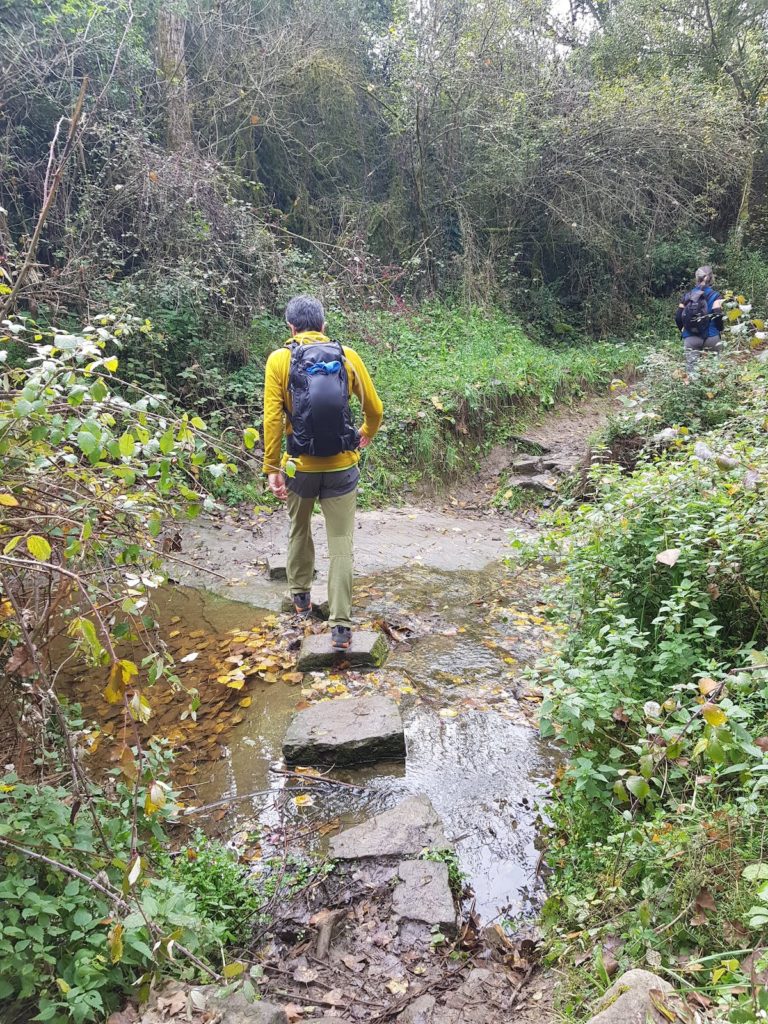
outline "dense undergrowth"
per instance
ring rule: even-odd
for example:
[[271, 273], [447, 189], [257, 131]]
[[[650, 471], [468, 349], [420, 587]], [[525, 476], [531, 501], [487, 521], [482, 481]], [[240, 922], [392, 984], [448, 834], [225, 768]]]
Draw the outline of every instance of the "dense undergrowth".
[[[180, 809], [178, 795], [166, 781], [172, 760], [165, 744], [158, 742], [143, 752], [143, 768], [135, 786], [115, 767], [98, 785], [92, 784], [87, 807], [73, 796], [59, 737], [52, 736], [52, 746], [41, 768], [45, 782], [22, 781], [12, 772], [0, 776], [0, 968], [0, 1004], [3, 1021], [46, 1021], [56, 1024], [98, 1021], [130, 1000], [145, 1000], [153, 983], [171, 975], [195, 983], [234, 980], [252, 1000], [257, 994], [240, 957], [270, 926], [277, 907], [333, 867], [328, 863], [316, 864], [297, 854], [263, 859], [249, 869], [239, 860], [237, 852], [198, 831], [187, 839], [179, 829]], [[74, 709], [67, 714], [67, 726], [77, 730], [83, 726]], [[158, 786], [162, 787], [162, 805], [154, 805]], [[131, 877], [132, 894], [125, 890], [124, 877]]]
[[[766, 490], [768, 483], [768, 364], [731, 357], [706, 362], [690, 382], [671, 359], [656, 354], [648, 367], [646, 393], [625, 396], [626, 414], [606, 431], [606, 444], [623, 434], [645, 434], [647, 445], [632, 474], [613, 464], [597, 464], [592, 471], [595, 502], [558, 511], [540, 551], [561, 561], [558, 613], [569, 626], [560, 654], [544, 668], [546, 694], [541, 717], [543, 735], [557, 738], [570, 757], [553, 802], [550, 859], [553, 875], [545, 915], [553, 934], [552, 956], [569, 960], [575, 973], [562, 1009], [578, 1019], [586, 1015], [585, 984], [597, 992], [608, 985], [607, 962], [656, 968], [686, 993], [695, 1009], [722, 1003], [732, 1020], [759, 1020], [745, 956], [762, 945], [768, 918], [768, 859], [765, 821], [768, 774], [768, 530]], [[663, 442], [651, 437], [666, 425]]]

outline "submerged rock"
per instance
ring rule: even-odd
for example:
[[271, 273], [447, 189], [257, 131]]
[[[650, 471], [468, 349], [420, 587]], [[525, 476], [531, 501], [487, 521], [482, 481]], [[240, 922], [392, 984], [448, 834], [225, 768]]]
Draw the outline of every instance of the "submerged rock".
[[299, 712], [291, 723], [283, 741], [282, 750], [288, 764], [327, 764], [345, 765], [370, 762], [382, 759], [404, 757], [406, 752], [403, 724], [397, 704], [389, 698], [376, 696], [324, 701]]
[[302, 643], [297, 662], [297, 670], [303, 672], [332, 667], [340, 661], [347, 663], [352, 668], [381, 667], [385, 661], [389, 651], [383, 634], [372, 631], [353, 631], [351, 646], [346, 652], [333, 651], [330, 633], [307, 636]]
[[658, 993], [657, 998], [663, 998], [674, 993], [673, 986], [663, 979], [649, 971], [635, 968], [623, 974], [605, 993], [598, 1004], [598, 1013], [590, 1019], [589, 1024], [646, 1024], [646, 1021], [660, 1021], [664, 1019], [661, 1013], [655, 1011], [652, 996]]
[[430, 926], [437, 926], [444, 931], [454, 931], [456, 922], [456, 911], [450, 887], [448, 869], [446, 863], [421, 860], [409, 860], [401, 863], [398, 867], [398, 875], [401, 880], [394, 890], [392, 909], [397, 916], [409, 920], [423, 922]]
[[386, 811], [359, 825], [351, 828], [332, 838], [329, 845], [329, 854], [332, 859], [354, 860], [374, 857], [403, 856], [418, 854], [425, 848], [440, 850], [452, 848], [444, 834], [441, 821], [427, 796], [414, 796], [406, 799], [390, 810]]

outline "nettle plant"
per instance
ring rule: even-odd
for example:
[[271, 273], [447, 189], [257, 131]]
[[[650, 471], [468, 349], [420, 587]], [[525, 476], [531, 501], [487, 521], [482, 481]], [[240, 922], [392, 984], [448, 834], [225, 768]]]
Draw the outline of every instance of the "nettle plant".
[[[181, 935], [152, 923], [152, 910], [139, 898], [146, 885], [152, 821], [173, 811], [173, 793], [163, 778], [168, 763], [143, 749], [137, 726], [153, 717], [153, 687], [179, 685], [152, 611], [151, 597], [164, 578], [163, 563], [174, 556], [167, 532], [169, 523], [213, 507], [205, 483], [236, 473], [242, 453], [215, 440], [199, 417], [172, 411], [163, 395], [145, 393], [119, 378], [119, 352], [137, 333], [151, 337], [151, 323], [129, 316], [103, 315], [76, 334], [41, 326], [29, 317], [4, 320], [0, 326], [0, 663], [22, 710], [18, 729], [36, 756], [35, 765], [16, 766], [20, 777], [5, 778], [0, 791], [13, 801], [35, 769], [45, 784], [55, 733], [63, 753], [72, 817], [89, 816], [92, 848], [73, 844], [78, 858], [56, 838], [68, 830], [15, 829], [12, 817], [0, 824], [0, 860], [8, 871], [26, 858], [34, 865], [47, 864], [46, 884], [57, 893], [53, 880], [65, 880], [67, 900], [77, 897], [74, 877], [112, 906], [110, 919], [81, 941], [102, 946], [94, 955], [116, 965], [128, 957], [127, 926], [144, 928], [141, 950], [132, 945], [131, 958], [148, 951], [147, 962], [163, 954]], [[126, 816], [127, 828], [117, 845], [104, 822], [111, 803], [84, 773], [79, 756], [80, 739], [57, 695], [57, 676], [64, 661], [102, 673], [105, 700], [124, 707], [124, 746], [117, 751], [119, 783], [129, 794], [113, 812]], [[98, 1010], [96, 994], [82, 999], [76, 979], [56, 978], [56, 961], [34, 975], [44, 992], [39, 1019], [86, 1019]], [[15, 930], [23, 930], [38, 897], [34, 886], [13, 892], [21, 911]], [[14, 978], [13, 962], [36, 937], [24, 934], [6, 962], [4, 977]], [[135, 661], [120, 654], [127, 643], [145, 653]], [[250, 426], [242, 439], [246, 448], [254, 448], [258, 433]], [[58, 986], [58, 1003], [46, 988], [46, 968]], [[26, 997], [31, 993], [27, 981], [5, 996]], [[109, 864], [109, 882], [98, 883], [97, 875]], [[193, 714], [197, 695], [189, 693]]]

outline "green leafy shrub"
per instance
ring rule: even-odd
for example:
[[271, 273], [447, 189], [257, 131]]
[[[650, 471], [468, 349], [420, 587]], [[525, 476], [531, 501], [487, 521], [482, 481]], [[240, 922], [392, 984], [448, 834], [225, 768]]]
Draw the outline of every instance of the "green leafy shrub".
[[686, 375], [680, 355], [657, 351], [649, 356], [640, 367], [644, 390], [652, 396], [655, 429], [666, 425], [681, 426], [697, 431], [710, 429], [726, 422], [738, 410], [743, 391], [742, 368], [737, 361], [727, 357], [702, 357], [695, 373], [690, 378]]
[[[564, 585], [555, 597], [568, 628], [560, 653], [543, 668], [547, 692], [541, 710], [541, 732], [565, 745], [570, 757], [551, 809], [558, 837], [550, 912], [561, 934], [575, 927], [593, 928], [609, 917], [625, 940], [628, 959], [648, 947], [666, 954], [707, 941], [694, 912], [680, 914], [716, 870], [721, 878], [739, 879], [742, 862], [759, 856], [758, 823], [766, 808], [768, 689], [768, 522], [766, 516], [768, 389], [763, 365], [717, 366], [738, 401], [738, 414], [697, 440], [682, 434], [672, 449], [655, 462], [645, 461], [629, 476], [615, 466], [594, 467], [595, 503], [555, 512], [552, 530], [537, 552], [563, 561]], [[743, 928], [752, 895], [734, 881], [718, 901], [711, 944], [722, 949], [725, 916]], [[708, 828], [717, 831], [723, 844], [713, 844]]]
[[[94, 792], [84, 805], [67, 786], [26, 784], [12, 774], [3, 776], [0, 787], [0, 1001], [35, 1004], [34, 1019], [59, 1024], [101, 1020], [134, 990], [137, 977], [146, 986], [159, 972], [197, 976], [186, 960], [174, 963], [170, 955], [174, 942], [199, 955], [215, 954], [228, 932], [221, 919], [207, 916], [190, 887], [151, 866], [168, 839], [162, 822], [173, 810], [172, 793], [158, 814], [144, 811], [151, 789], [168, 766], [168, 758], [160, 747], [145, 752], [145, 774], [137, 791], [116, 776], [110, 787]], [[138, 808], [137, 833], [133, 836], [132, 811], [135, 802]], [[132, 897], [124, 884], [129, 876], [135, 889]]]

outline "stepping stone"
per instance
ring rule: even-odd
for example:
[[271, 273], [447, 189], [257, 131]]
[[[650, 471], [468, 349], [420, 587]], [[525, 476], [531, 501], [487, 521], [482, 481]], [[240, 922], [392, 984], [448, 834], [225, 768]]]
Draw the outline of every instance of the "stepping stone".
[[443, 831], [442, 824], [427, 796], [414, 796], [406, 799], [393, 808], [343, 832], [331, 839], [329, 845], [329, 855], [332, 859], [351, 860], [378, 857], [396, 856], [401, 857], [420, 853], [424, 848], [440, 850], [452, 848]]
[[540, 457], [523, 457], [515, 459], [512, 463], [511, 468], [513, 472], [522, 475], [534, 475], [540, 473], [542, 469], [542, 461]]
[[[329, 617], [330, 611], [326, 584], [319, 584], [312, 588], [312, 604], [313, 614], [320, 619], [327, 620]], [[292, 613], [294, 609], [293, 603], [290, 594], [286, 594], [282, 599], [281, 608], [282, 612]]]
[[399, 863], [398, 874], [401, 881], [394, 890], [392, 908], [395, 915], [409, 920], [423, 922], [431, 927], [438, 926], [443, 931], [455, 930], [456, 912], [452, 893], [450, 888], [448, 867], [445, 863], [421, 860], [410, 860]]
[[382, 633], [371, 631], [355, 631], [353, 628], [351, 646], [347, 651], [339, 652], [333, 650], [330, 632], [306, 637], [302, 643], [297, 662], [297, 670], [304, 672], [333, 667], [342, 661], [353, 668], [377, 668], [383, 666], [388, 654], [388, 646]]
[[528, 489], [549, 492], [556, 492], [557, 488], [557, 481], [553, 476], [546, 474], [537, 474], [532, 476], [518, 476], [514, 477], [509, 480], [509, 485], [523, 489]]
[[298, 713], [291, 723], [283, 741], [283, 753], [287, 763], [310, 765], [345, 765], [371, 762], [382, 759], [404, 758], [406, 753], [403, 724], [397, 704], [385, 696], [338, 699], [317, 703]]
[[283, 580], [287, 579], [286, 555], [280, 554], [268, 556], [267, 562], [267, 566], [269, 578], [273, 580]]
[[[285, 553], [277, 553], [268, 556], [267, 563], [268, 575], [271, 580], [287, 580], [287, 562]], [[317, 572], [315, 569], [313, 578], [317, 578]]]

